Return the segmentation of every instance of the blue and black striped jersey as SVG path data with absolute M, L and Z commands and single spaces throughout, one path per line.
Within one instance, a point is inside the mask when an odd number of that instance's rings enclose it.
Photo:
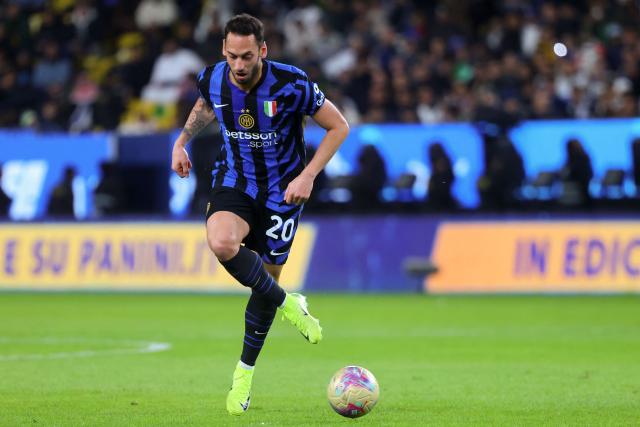
M 325 101 L 325 96 L 316 84 L 311 82 L 303 71 L 293 66 L 271 61 L 263 60 L 262 76 L 250 92 L 244 92 L 230 81 L 228 64 L 224 61 L 205 68 L 198 76 L 198 87 L 201 95 L 215 112 L 224 141 L 223 147 L 213 170 L 213 187 L 227 186 L 235 188 L 266 205 L 270 209 L 281 211 L 286 187 L 305 167 L 305 146 L 303 132 L 303 116 L 315 114 Z

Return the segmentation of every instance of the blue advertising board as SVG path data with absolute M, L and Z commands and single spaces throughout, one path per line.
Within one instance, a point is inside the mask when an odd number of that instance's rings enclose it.
M 426 196 L 427 184 L 431 169 L 428 159 L 428 147 L 434 143 L 441 143 L 451 159 L 456 178 L 452 190 L 454 197 L 458 199 L 463 207 L 471 208 L 479 206 L 479 197 L 476 190 L 476 183 L 482 172 L 484 165 L 481 136 L 473 125 L 460 123 L 428 126 L 418 125 L 364 125 L 352 128 L 350 134 L 326 169 L 328 175 L 344 175 L 356 172 L 358 155 L 364 145 L 374 145 L 385 160 L 388 176 L 391 181 L 406 172 L 414 174 L 417 178 L 413 189 L 414 197 L 419 200 Z M 305 132 L 306 142 L 314 146 L 319 144 L 325 132 L 322 128 L 308 127 Z
M 0 130 L 0 162 L 3 171 L 1 184 L 4 191 L 13 200 L 9 214 L 12 219 L 29 220 L 40 218 L 45 215 L 48 201 L 53 188 L 62 180 L 65 168 L 70 167 L 75 168 L 76 176 L 73 181 L 74 199 L 74 211 L 77 218 L 84 218 L 90 216 L 92 208 L 92 191 L 100 179 L 100 163 L 115 157 L 112 134 L 102 133 L 75 135 L 63 133 L 53 133 L 41 134 L 29 131 L 16 131 Z
M 10 212 L 11 218 L 25 220 L 44 218 L 52 189 L 62 178 L 65 167 L 73 166 L 77 173 L 74 185 L 76 218 L 87 218 L 93 216 L 92 191 L 99 179 L 99 164 L 106 160 L 115 160 L 122 164 L 151 164 L 167 170 L 166 181 L 158 180 L 158 191 L 166 195 L 167 211 L 175 217 L 187 216 L 196 185 L 193 175 L 188 179 L 180 179 L 170 172 L 171 145 L 177 133 L 118 138 L 116 150 L 116 137 L 109 134 L 40 134 L 29 131 L 14 131 L 0 130 L 0 163 L 3 169 L 2 188 L 13 200 Z M 365 145 L 376 146 L 385 161 L 389 184 L 404 173 L 414 174 L 417 178 L 412 190 L 413 197 L 418 201 L 427 197 L 427 183 L 431 172 L 428 157 L 428 148 L 432 143 L 440 142 L 451 159 L 456 178 L 452 190 L 454 196 L 464 208 L 476 208 L 480 202 L 476 182 L 483 172 L 484 158 L 482 138 L 478 130 L 471 124 L 458 123 L 427 126 L 419 125 L 363 125 L 353 127 L 349 136 L 325 170 L 329 176 L 349 175 L 357 171 L 359 153 Z M 640 136 L 640 119 L 526 121 L 511 130 L 510 135 L 523 160 L 527 176 L 532 180 L 539 172 L 559 170 L 566 159 L 566 139 L 579 138 L 592 160 L 594 172 L 593 184 L 598 184 L 608 169 L 632 170 L 631 140 Z M 305 131 L 306 142 L 317 147 L 325 133 L 322 128 L 309 125 Z M 626 195 L 632 195 L 635 190 L 631 178 L 626 179 Z M 386 199 L 393 200 L 393 194 L 385 193 Z
M 633 139 L 640 137 L 640 119 L 603 119 L 599 120 L 568 120 L 528 121 L 513 129 L 510 134 L 515 146 L 522 156 L 528 177 L 533 178 L 540 172 L 558 171 L 563 165 L 566 159 L 566 141 L 571 138 L 577 138 L 582 144 L 591 159 L 594 175 L 596 182 L 603 177 L 608 169 L 621 169 L 627 171 L 632 171 L 632 159 L 631 144 Z

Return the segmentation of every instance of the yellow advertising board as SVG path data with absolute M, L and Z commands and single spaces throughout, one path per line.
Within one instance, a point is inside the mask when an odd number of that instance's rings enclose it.
M 440 271 L 424 281 L 427 291 L 435 293 L 450 292 L 640 292 L 640 222 L 626 221 L 581 221 L 533 222 L 506 222 L 443 223 L 439 226 L 434 244 L 432 259 Z
M 0 289 L 128 289 L 237 291 L 243 289 L 224 269 L 209 250 L 206 240 L 204 223 L 148 223 L 126 222 L 127 223 L 21 224 L 3 223 L 0 227 Z M 296 290 L 303 286 L 308 265 L 315 238 L 315 229 L 310 224 L 299 224 L 290 256 L 282 273 L 280 283 L 286 290 Z

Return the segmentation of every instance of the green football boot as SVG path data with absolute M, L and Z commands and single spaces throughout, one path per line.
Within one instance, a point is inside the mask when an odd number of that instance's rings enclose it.
M 241 367 L 239 362 L 233 374 L 233 383 L 227 397 L 226 406 L 229 414 L 238 416 L 247 411 L 250 403 L 250 393 L 252 382 L 253 370 L 248 370 Z
M 303 295 L 296 293 L 287 293 L 284 305 L 281 309 L 283 313 L 283 318 L 286 317 L 292 324 L 296 326 L 299 331 L 310 343 L 315 344 L 321 341 L 322 337 L 322 329 L 317 319 L 310 315 L 307 304 L 306 299 Z

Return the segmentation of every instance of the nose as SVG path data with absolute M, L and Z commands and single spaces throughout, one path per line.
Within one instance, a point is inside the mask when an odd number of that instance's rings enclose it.
M 243 71 L 244 65 L 242 60 L 238 58 L 239 59 L 234 60 L 233 63 L 234 67 L 236 71 Z

